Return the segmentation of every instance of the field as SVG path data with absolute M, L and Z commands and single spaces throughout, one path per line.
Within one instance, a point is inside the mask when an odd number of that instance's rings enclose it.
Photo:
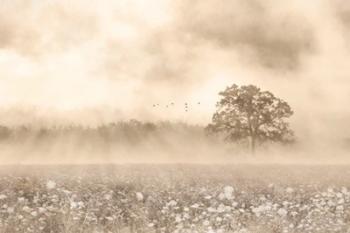
M 2 166 L 0 174 L 0 232 L 95 232 L 154 232 L 158 233 L 183 232 L 208 232 L 212 233 L 237 232 L 262 232 L 350 232 L 350 170 L 348 166 L 252 165 L 178 165 L 94 165 L 50 166 Z

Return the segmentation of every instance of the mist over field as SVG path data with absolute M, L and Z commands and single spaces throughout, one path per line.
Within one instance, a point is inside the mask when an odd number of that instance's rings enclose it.
M 350 98 L 350 1 L 343 0 L 118 0 L 0 0 L 0 233 L 263 233 L 350 233 L 350 109 L 348 105 Z
M 0 5 L 0 124 L 11 129 L 24 126 L 33 129 L 77 126 L 94 128 L 131 119 L 158 124 L 165 121 L 180 122 L 204 128 L 210 123 L 220 91 L 232 84 L 244 85 L 253 84 L 270 91 L 290 104 L 295 114 L 290 119 L 291 127 L 295 132 L 297 142 L 294 148 L 281 149 L 272 148 L 285 159 L 293 161 L 293 154 L 318 160 L 343 162 L 348 151 L 350 110 L 346 107 L 349 97 L 348 61 L 349 57 L 350 4 L 344 0 L 319 0 L 308 3 L 300 0 L 276 2 L 255 0 L 239 1 L 206 0 L 202 1 L 164 0 L 87 1 L 47 1 L 1 0 Z M 193 137 L 189 139 L 179 133 L 171 139 L 167 136 L 171 153 L 160 146 L 161 142 L 144 137 L 143 142 L 154 154 L 168 153 L 177 158 L 173 161 L 182 161 L 181 154 L 191 153 L 216 158 L 215 153 L 236 154 L 232 152 L 224 152 L 223 146 Z M 88 151 L 88 145 L 64 138 L 46 144 L 46 151 L 58 154 L 78 153 Z M 10 157 L 15 158 L 14 154 L 27 154 L 27 159 L 33 157 L 45 159 L 40 147 L 29 148 L 32 139 L 26 137 L 27 148 L 13 147 L 5 141 L 1 142 Z M 120 151 L 104 157 L 106 163 L 119 154 L 127 155 Z M 84 152 L 87 160 L 100 152 Z M 197 132 L 201 139 L 206 134 Z M 129 150 L 137 150 L 136 144 Z M 192 139 L 197 148 L 191 146 Z M 175 152 L 170 147 L 178 148 Z M 188 103 L 188 109 L 183 108 Z

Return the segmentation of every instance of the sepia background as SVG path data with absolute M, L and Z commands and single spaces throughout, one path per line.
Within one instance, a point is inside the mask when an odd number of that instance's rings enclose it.
M 348 105 L 350 98 L 350 0 L 88 0 L 0 0 L 0 233 L 186 233 L 312 233 L 317 232 L 350 233 L 350 109 Z M 229 136 L 233 141 L 225 141 L 223 136 Z M 215 133 L 227 130 L 229 135 Z
M 83 127 L 94 128 L 111 123 L 133 119 L 144 122 L 183 122 L 192 127 L 205 127 L 211 120 L 220 91 L 232 84 L 253 84 L 270 91 L 290 104 L 295 113 L 291 120 L 291 125 L 299 142 L 292 148 L 270 148 L 267 154 L 275 156 L 270 161 L 345 162 L 349 143 L 350 111 L 347 104 L 350 98 L 348 61 L 350 57 L 350 3 L 344 0 L 320 0 L 309 2 L 298 0 L 289 1 L 253 0 L 242 1 L 204 0 L 199 1 L 169 0 L 70 1 L 0 0 L 0 124 L 6 127 L 28 127 L 45 128 L 77 125 Z M 169 146 L 161 149 L 159 140 L 145 140 L 140 148 L 134 145 L 102 150 L 88 149 L 89 142 L 79 142 L 76 135 L 40 146 L 32 144 L 31 139 L 17 145 L 2 143 L 2 162 L 54 162 L 131 162 L 160 161 L 164 162 L 235 161 L 233 153 L 219 142 L 209 142 L 201 132 L 187 136 L 167 131 L 164 135 Z M 189 103 L 189 110 L 185 112 L 184 103 Z M 145 154 L 136 156 L 141 151 Z

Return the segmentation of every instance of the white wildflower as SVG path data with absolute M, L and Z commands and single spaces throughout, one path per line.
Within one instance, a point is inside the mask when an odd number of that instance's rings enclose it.
M 283 208 L 280 208 L 277 212 L 280 216 L 285 217 L 288 213 L 288 211 Z
M 142 193 L 140 192 L 136 192 L 136 199 L 139 201 L 143 201 L 144 197 Z
M 218 199 L 221 200 L 225 199 L 225 197 L 226 197 L 224 193 L 220 193 L 218 196 Z
M 211 228 L 206 232 L 209 233 L 217 233 L 212 229 Z
M 346 195 L 348 194 L 348 191 L 346 187 L 342 187 L 341 190 L 342 193 Z
M 72 201 L 70 203 L 70 208 L 73 209 L 77 208 L 78 206 L 78 204 L 76 202 Z
M 199 204 L 196 203 L 192 205 L 191 208 L 195 208 L 195 209 L 199 208 Z
M 336 211 L 341 212 L 344 210 L 344 207 L 341 205 L 336 207 Z
M 167 205 L 172 206 L 176 206 L 177 204 L 178 203 L 174 200 L 172 200 L 168 202 Z
M 237 207 L 238 206 L 238 202 L 232 202 L 232 207 Z
M 80 207 L 81 207 L 81 208 L 85 206 L 84 203 L 85 202 L 80 201 L 76 204 Z
M 204 226 L 209 226 L 210 224 L 211 223 L 207 220 L 206 219 L 203 223 Z
M 220 213 L 225 212 L 226 209 L 225 206 L 226 205 L 220 204 L 217 209 L 217 213 L 218 211 Z
M 217 233 L 212 229 L 211 228 L 206 232 L 209 233 Z
M 39 214 L 35 211 L 32 211 L 31 214 L 34 218 L 35 217 Z
M 299 212 L 294 211 L 290 213 L 292 214 L 291 215 L 294 217 L 299 214 L 297 213 Z
M 234 189 L 232 186 L 225 186 L 224 189 L 224 194 L 227 200 L 228 199 L 233 199 L 233 195 Z
M 149 222 L 148 227 L 154 227 L 154 223 L 150 223 Z
M 330 200 L 327 202 L 328 206 L 333 207 L 331 206 L 335 206 L 335 203 L 331 200 Z
M 105 200 L 111 200 L 112 199 L 112 195 L 110 194 L 105 194 L 104 197 Z
M 293 193 L 294 191 L 294 189 L 290 187 L 289 186 L 286 190 L 287 193 Z
M 32 209 L 27 206 L 25 206 L 21 209 L 25 212 L 30 212 L 31 210 Z
M 180 215 L 176 215 L 175 220 L 175 222 L 181 222 L 182 220 L 182 219 Z
M 49 180 L 46 184 L 46 188 L 49 190 L 54 189 L 56 187 L 56 183 L 53 181 Z

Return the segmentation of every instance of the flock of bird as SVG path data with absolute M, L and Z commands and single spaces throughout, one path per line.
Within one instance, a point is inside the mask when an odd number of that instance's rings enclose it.
M 165 105 L 166 109 L 167 108 L 175 107 L 175 103 L 173 102 L 170 103 Z M 184 104 L 184 108 L 185 112 L 188 112 L 189 110 L 189 105 L 186 101 Z M 159 104 L 153 104 L 153 108 L 160 107 L 162 106 Z M 199 105 L 202 103 L 198 102 L 197 101 L 197 105 Z

